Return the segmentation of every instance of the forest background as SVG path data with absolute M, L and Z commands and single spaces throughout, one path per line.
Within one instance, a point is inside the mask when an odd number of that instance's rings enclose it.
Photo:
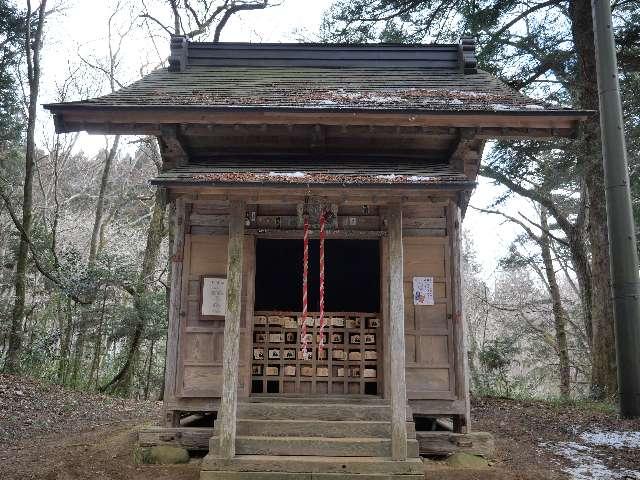
M 50 116 L 40 108 L 42 103 L 75 100 L 112 92 L 154 69 L 166 66 L 170 34 L 182 33 L 197 41 L 456 42 L 464 34 L 478 39 L 479 65 L 521 92 L 554 105 L 598 111 L 598 102 L 590 0 L 493 1 L 353 0 L 107 0 L 103 2 L 0 0 L 0 364 L 5 372 L 32 376 L 71 387 L 141 398 L 160 398 L 163 387 L 169 268 L 166 250 L 171 238 L 165 197 L 147 184 L 162 162 L 154 138 L 119 136 L 99 137 L 82 134 L 55 135 Z M 613 401 L 617 389 L 605 203 L 598 116 L 594 115 L 575 139 L 492 143 L 485 152 L 479 185 L 467 214 L 464 245 L 465 307 L 473 392 L 480 395 Z M 637 113 L 640 102 L 640 0 L 619 0 L 612 2 L 636 224 L 640 218 L 640 118 Z

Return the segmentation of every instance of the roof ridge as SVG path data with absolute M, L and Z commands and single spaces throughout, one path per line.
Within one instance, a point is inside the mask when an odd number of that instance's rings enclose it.
M 438 69 L 468 74 L 477 73 L 476 46 L 475 38 L 463 37 L 458 44 L 430 44 L 364 43 L 354 44 L 305 43 L 192 42 L 185 36 L 173 35 L 170 44 L 169 71 L 180 72 L 191 66 L 207 66 L 211 67 L 232 66 L 267 67 L 271 66 L 286 67 L 329 67 L 342 68 L 357 67 L 398 68 L 407 67 L 427 69 Z

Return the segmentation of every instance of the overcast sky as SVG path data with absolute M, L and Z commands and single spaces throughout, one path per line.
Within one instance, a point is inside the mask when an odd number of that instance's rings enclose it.
M 90 61 L 98 61 L 106 50 L 107 24 L 106 20 L 113 10 L 114 0 L 63 0 L 64 12 L 52 16 L 47 24 L 47 46 L 43 56 L 43 73 L 40 103 L 56 102 L 57 86 L 81 63 L 78 53 Z M 233 17 L 223 32 L 221 41 L 282 42 L 295 42 L 301 39 L 312 40 L 317 36 L 324 11 L 330 6 L 332 0 L 282 0 L 281 5 L 261 11 L 249 12 Z M 469 208 L 463 225 L 473 239 L 482 265 L 484 278 L 492 283 L 498 259 L 504 254 L 513 237 L 519 233 L 518 227 L 502 222 L 499 217 L 478 213 Z M 145 29 L 136 22 L 133 29 L 124 42 L 125 51 L 119 78 L 125 85 L 140 76 L 140 64 L 150 68 L 169 54 L 168 42 L 160 41 L 155 45 L 151 42 Z M 471 200 L 472 205 L 487 206 L 502 190 L 481 179 L 479 185 Z M 104 146 L 104 137 L 83 135 L 78 143 L 78 147 L 92 154 Z M 83 72 L 83 81 L 95 90 L 105 91 L 106 85 L 100 75 Z M 122 12 L 114 21 L 115 30 L 124 31 L 139 11 Z M 41 119 L 40 134 L 43 138 L 50 134 L 52 126 L 48 113 L 42 109 L 39 114 Z M 520 202 L 505 205 L 515 211 L 528 208 Z

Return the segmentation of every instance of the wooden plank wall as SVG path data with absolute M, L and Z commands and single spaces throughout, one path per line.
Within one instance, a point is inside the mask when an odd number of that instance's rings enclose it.
M 465 414 L 466 392 L 462 392 L 456 374 L 455 361 L 461 355 L 455 342 L 458 330 L 453 313 L 452 252 L 448 206 L 438 204 L 404 205 L 403 210 L 403 224 L 406 366 L 407 396 L 415 414 L 434 415 Z M 224 320 L 199 320 L 201 275 L 226 275 L 227 245 L 226 225 L 217 223 L 228 214 L 227 207 L 221 204 L 196 202 L 192 205 L 191 222 L 187 224 L 184 245 L 184 267 L 180 307 L 180 324 L 178 361 L 176 379 L 176 408 L 198 399 L 204 401 L 221 396 Z M 241 351 L 239 374 L 239 396 L 248 396 L 250 389 L 251 320 L 253 316 L 253 296 L 255 239 L 248 235 L 245 242 L 243 292 L 243 310 L 241 324 Z M 435 306 L 414 306 L 412 299 L 412 280 L 414 276 L 434 276 Z M 378 223 L 371 225 L 368 218 L 362 220 L 362 207 L 341 207 L 340 216 L 359 216 L 356 228 L 384 228 L 376 208 L 370 211 L 363 217 L 375 218 Z M 295 215 L 292 205 L 261 205 L 258 209 L 259 216 L 265 218 L 271 215 L 286 217 Z M 386 307 L 381 312 L 383 323 L 389 322 Z M 383 236 L 381 252 L 386 252 L 387 240 Z M 383 287 L 383 308 L 389 300 Z M 388 265 L 382 261 L 383 274 L 388 274 Z M 384 371 L 388 368 L 387 355 L 383 355 Z
M 411 400 L 454 400 L 456 396 L 456 387 L 454 361 L 455 348 L 452 315 L 451 270 L 450 266 L 451 252 L 450 240 L 447 234 L 447 208 L 443 206 L 407 206 L 403 209 L 404 219 L 403 237 L 404 257 L 405 335 L 407 397 L 412 404 Z M 413 290 L 412 281 L 415 276 L 434 277 L 434 294 L 435 306 L 414 306 L 412 296 Z
M 180 338 L 177 375 L 177 397 L 220 397 L 222 385 L 222 360 L 224 329 L 224 320 L 200 320 L 200 312 L 201 276 L 206 275 L 214 275 L 226 276 L 228 236 L 220 234 L 212 235 L 188 233 L 185 239 L 184 265 L 180 319 Z M 251 289 L 243 288 L 242 293 L 243 311 L 241 321 L 241 353 L 249 350 L 250 336 L 246 319 L 247 293 L 251 294 Z M 239 372 L 239 394 L 245 397 L 248 393 L 248 383 L 249 365 L 245 357 L 241 356 Z M 206 206 L 195 204 L 192 215 L 217 215 L 226 213 L 226 207 Z M 253 273 L 250 267 L 253 255 L 245 255 L 243 287 L 251 283 L 247 277 Z M 245 238 L 245 252 L 252 251 L 252 238 Z

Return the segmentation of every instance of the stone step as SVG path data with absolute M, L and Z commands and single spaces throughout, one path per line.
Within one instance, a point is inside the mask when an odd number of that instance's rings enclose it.
M 320 437 L 275 437 L 253 436 L 236 436 L 236 455 L 275 455 L 298 456 L 363 457 L 391 457 L 391 440 L 383 438 L 353 437 L 334 438 Z M 416 439 L 407 440 L 407 457 L 412 458 L 418 458 L 418 443 Z M 219 438 L 215 436 L 210 439 L 210 452 L 216 454 L 219 443 Z
M 391 417 L 390 405 L 382 404 L 365 404 L 311 403 L 238 403 L 237 419 L 302 420 L 349 421 L 363 420 L 368 421 L 390 421 Z
M 203 459 L 201 479 L 226 478 L 234 478 L 207 476 L 212 473 L 252 473 L 303 474 L 316 478 L 318 474 L 335 475 L 359 475 L 360 480 L 364 474 L 368 476 L 375 475 L 383 476 L 374 478 L 411 478 L 410 475 L 416 475 L 422 479 L 424 474 L 424 467 L 421 458 L 410 458 L 403 462 L 394 461 L 388 457 L 317 457 L 246 455 L 238 455 L 230 461 L 216 458 L 212 455 L 208 455 Z
M 364 437 L 391 438 L 391 423 L 387 421 L 348 421 L 304 420 L 275 420 L 253 419 L 238 419 L 237 424 L 237 435 L 244 436 L 289 437 Z M 407 422 L 407 431 L 409 438 L 415 438 L 415 426 L 413 422 Z

